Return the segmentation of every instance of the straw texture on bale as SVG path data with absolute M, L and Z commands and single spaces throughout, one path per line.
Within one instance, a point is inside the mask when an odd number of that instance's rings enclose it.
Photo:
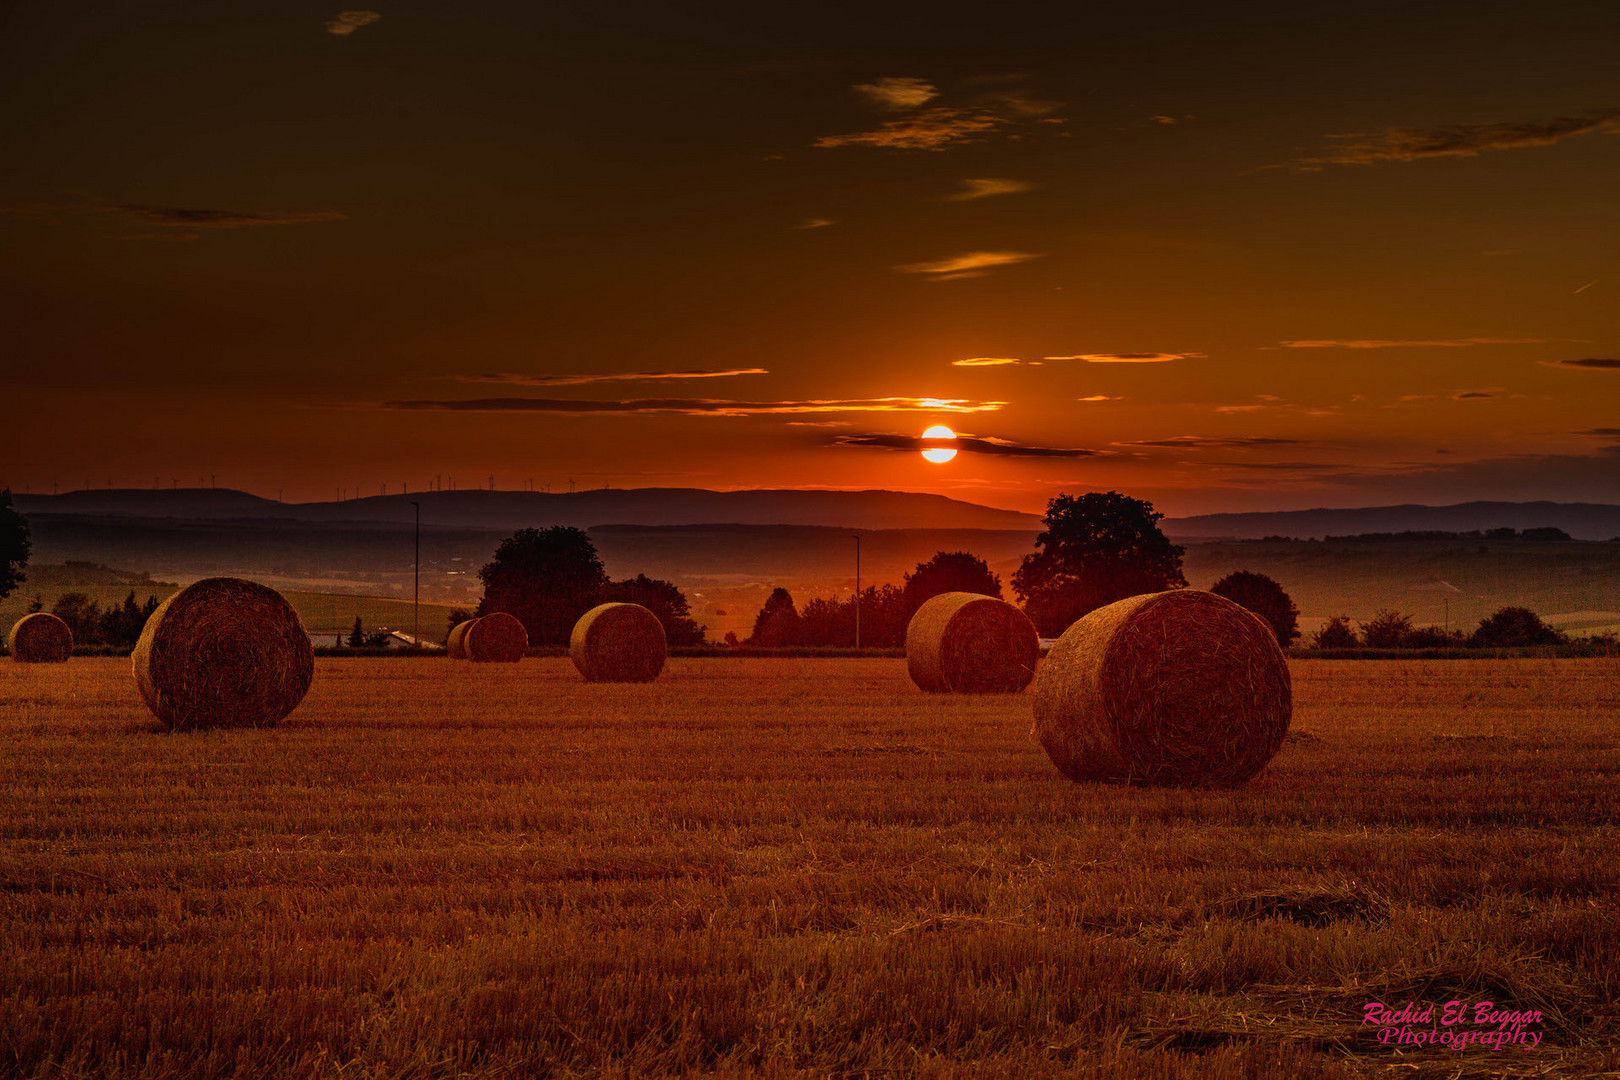
M 466 635 L 477 619 L 470 619 L 458 623 L 450 632 L 446 641 L 446 648 L 448 657 L 454 659 L 468 659 L 468 654 L 466 646 Z
M 132 655 L 133 669 L 139 692 L 151 711 L 169 728 L 184 729 L 273 726 L 295 709 L 308 691 L 313 675 L 313 649 L 295 611 L 277 591 L 254 582 L 228 577 L 202 579 L 166 599 L 149 618 Z
M 607 603 L 591 609 L 576 622 L 570 637 L 570 655 L 579 672 L 590 682 L 650 682 L 660 674 L 666 660 L 667 642 L 664 628 L 654 613 L 646 607 L 631 603 Z
M 8 648 L 15 662 L 65 662 L 71 657 L 74 637 L 68 624 L 57 616 L 44 612 L 34 612 L 24 616 L 14 624 L 8 637 Z
M 1017 693 L 1032 681 L 1039 652 L 1038 634 L 1030 619 L 1014 606 L 996 598 L 969 592 L 950 592 L 934 596 L 922 604 L 909 623 L 906 635 L 907 668 L 916 685 L 926 691 L 940 693 Z
M 504 612 L 495 612 L 472 621 L 464 637 L 464 644 L 468 659 L 475 662 L 518 662 L 526 653 L 529 643 L 526 629 L 515 616 Z
M 1132 597 L 1093 611 L 1069 627 L 1043 661 L 1034 696 L 1034 734 L 1059 770 L 1070 778 L 1182 787 L 1235 787 L 1248 781 L 1269 762 L 1286 737 L 1291 715 L 1291 681 L 1286 659 L 1267 623 L 1241 606 L 1208 592 L 1181 590 Z

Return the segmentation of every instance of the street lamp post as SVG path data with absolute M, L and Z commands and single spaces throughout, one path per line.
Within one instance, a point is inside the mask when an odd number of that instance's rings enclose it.
M 419 631 L 420 557 L 420 503 L 412 499 L 411 503 L 415 509 L 415 521 L 414 540 L 415 544 L 413 610 L 413 647 L 417 652 L 421 651 Z
M 860 649 L 860 610 L 861 586 L 860 537 L 856 534 L 853 538 L 855 542 L 856 560 L 856 581 L 854 603 L 855 629 L 855 648 Z

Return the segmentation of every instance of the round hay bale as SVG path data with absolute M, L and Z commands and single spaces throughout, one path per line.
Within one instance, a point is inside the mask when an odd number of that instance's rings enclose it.
M 571 633 L 570 654 L 577 669 L 589 682 L 650 682 L 660 674 L 666 660 L 667 644 L 664 628 L 654 613 L 642 605 L 615 602 L 600 605 L 585 613 L 576 623 Z
M 466 646 L 466 636 L 471 627 L 479 620 L 475 618 L 461 622 L 451 629 L 446 641 L 446 648 L 448 657 L 454 659 L 468 659 L 468 654 Z
M 71 657 L 74 637 L 68 624 L 57 616 L 44 612 L 35 612 L 24 616 L 14 624 L 8 636 L 8 648 L 15 662 L 65 662 Z
M 1132 597 L 1098 609 L 1076 622 L 1059 638 L 1042 664 L 1034 695 L 1034 734 L 1059 770 L 1073 780 L 1100 780 L 1180 787 L 1235 787 L 1248 781 L 1268 763 L 1286 738 L 1291 714 L 1291 681 L 1286 659 L 1267 623 L 1237 604 L 1206 591 L 1178 590 Z
M 970 592 L 950 592 L 934 596 L 922 604 L 907 626 L 906 649 L 908 671 L 916 685 L 926 691 L 940 693 L 1017 693 L 1032 681 L 1040 649 L 1037 631 L 1027 616 L 1013 605 L 996 598 Z
M 307 693 L 313 677 L 313 649 L 294 609 L 277 591 L 254 582 L 230 577 L 203 578 L 166 599 L 148 620 L 132 655 L 134 675 L 142 698 L 157 718 L 172 729 L 273 726 L 294 710 Z
M 464 644 L 468 659 L 475 662 L 518 662 L 525 655 L 529 644 L 526 629 L 515 616 L 504 612 L 495 612 L 475 620 L 465 633 Z

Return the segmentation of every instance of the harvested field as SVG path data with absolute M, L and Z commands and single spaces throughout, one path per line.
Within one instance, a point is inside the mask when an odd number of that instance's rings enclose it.
M 1399 1077 L 1595 1076 L 1620 1070 L 1615 999 L 1619 984 L 1620 660 L 1293 662 L 1294 736 L 1242 790 L 1145 789 L 1067 781 L 1030 738 L 1030 696 L 921 696 L 901 660 L 672 659 L 655 684 L 585 684 L 562 657 L 477 667 L 424 660 L 319 659 L 309 696 L 280 728 L 160 735 L 120 658 L 0 672 L 0 1074 L 21 1077 L 471 1077 L 552 1076 Z M 1537 1046 L 1400 1048 L 1360 1023 L 1366 1003 L 1416 1000 L 1539 1010 Z

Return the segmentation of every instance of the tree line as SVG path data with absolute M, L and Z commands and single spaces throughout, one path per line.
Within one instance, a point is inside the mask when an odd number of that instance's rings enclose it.
M 577 619 L 595 606 L 610 602 L 637 603 L 657 615 L 671 646 L 702 644 L 706 630 L 691 617 L 688 599 L 674 583 L 640 574 L 631 579 L 610 580 L 592 541 L 582 529 L 560 526 L 542 529 L 524 528 L 501 542 L 492 560 L 478 571 L 485 591 L 473 612 L 453 611 L 448 620 L 451 627 L 466 617 L 479 617 L 497 612 L 512 614 L 525 626 L 531 646 L 566 646 Z

